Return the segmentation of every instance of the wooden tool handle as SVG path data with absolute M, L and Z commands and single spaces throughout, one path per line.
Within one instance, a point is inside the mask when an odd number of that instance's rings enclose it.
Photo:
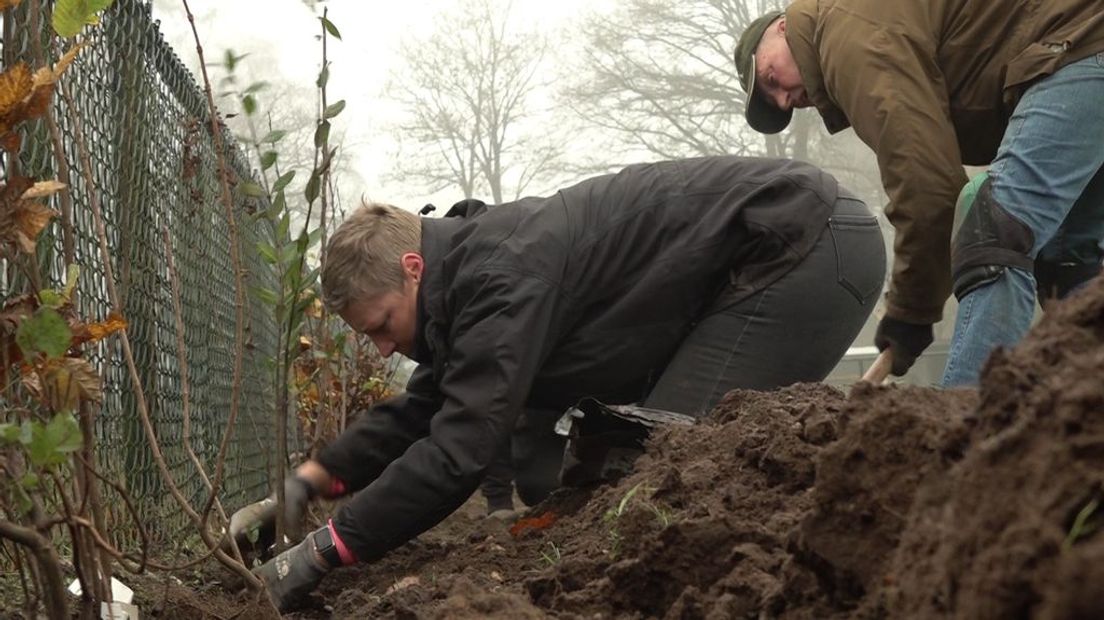
M 891 349 L 887 348 L 880 353 L 872 365 L 867 370 L 862 377 L 862 381 L 870 382 L 876 385 L 883 383 L 891 371 L 893 361 Z

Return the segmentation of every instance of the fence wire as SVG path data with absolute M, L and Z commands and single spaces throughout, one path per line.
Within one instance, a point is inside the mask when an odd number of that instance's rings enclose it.
M 104 319 L 112 307 L 88 196 L 98 195 L 106 227 L 110 258 L 131 345 L 159 443 L 177 484 L 195 506 L 207 500 L 207 488 L 184 448 L 185 401 L 167 255 L 171 250 L 181 289 L 192 449 L 211 474 L 230 412 L 235 334 L 235 286 L 226 213 L 220 197 L 219 171 L 205 93 L 159 32 L 147 0 L 117 0 L 92 31 L 96 43 L 82 51 L 62 79 L 73 106 L 58 92 L 53 103 L 72 188 L 72 228 L 75 233 L 72 261 L 81 267 L 76 308 L 89 321 Z M 244 316 L 245 344 L 239 413 L 227 456 L 225 478 L 220 497 L 228 510 L 266 495 L 275 451 L 273 377 L 269 360 L 276 356 L 277 330 L 271 310 L 247 293 L 251 286 L 279 289 L 272 271 L 255 250 L 262 228 L 249 216 L 264 205 L 233 191 L 241 258 L 246 281 Z M 100 471 L 127 488 L 159 554 L 170 554 L 192 526 L 165 488 L 139 420 L 137 398 L 117 337 L 109 337 L 87 355 L 104 377 L 104 401 L 95 421 Z M 27 1 L 4 20 L 4 66 L 21 59 L 36 67 L 33 38 L 37 36 L 51 62 L 65 50 L 49 44 L 49 21 L 45 17 L 33 32 Z M 59 177 L 54 147 L 44 121 L 27 128 L 21 161 L 22 173 L 40 180 Z M 63 282 L 67 264 L 60 223 L 54 222 L 39 245 L 40 271 L 56 286 Z M 132 549 L 135 529 L 118 494 L 106 486 L 103 491 L 111 538 Z M 252 177 L 246 157 L 225 131 L 225 161 L 231 185 Z M 12 265 L 5 265 L 0 281 L 7 297 L 23 291 L 23 283 Z M 91 188 L 83 178 L 76 137 L 79 128 L 91 157 Z M 171 249 L 165 246 L 162 230 L 167 230 Z

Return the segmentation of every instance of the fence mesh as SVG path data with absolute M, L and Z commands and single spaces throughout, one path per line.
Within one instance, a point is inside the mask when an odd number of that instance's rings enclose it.
M 53 106 L 72 195 L 72 261 L 81 268 L 76 309 L 87 320 L 103 320 L 112 307 L 89 198 L 93 191 L 101 203 L 110 258 L 130 342 L 159 443 L 177 484 L 195 506 L 207 498 L 206 486 L 185 451 L 185 405 L 190 410 L 191 446 L 207 471 L 212 472 L 230 411 L 235 333 L 235 285 L 226 212 L 220 197 L 219 171 L 205 94 L 157 29 L 148 1 L 117 0 L 94 30 L 95 43 L 82 51 L 60 82 Z M 275 445 L 272 359 L 277 349 L 277 330 L 271 310 L 248 294 L 248 286 L 276 289 L 275 276 L 254 249 L 262 228 L 249 216 L 263 205 L 234 191 L 234 210 L 246 283 L 244 315 L 245 345 L 239 413 L 229 448 L 221 498 L 228 510 L 265 494 Z M 118 338 L 112 336 L 90 351 L 88 357 L 103 375 L 105 399 L 96 419 L 99 467 L 106 476 L 126 487 L 155 545 L 177 540 L 192 527 L 163 484 L 138 416 L 138 402 Z M 26 1 L 4 19 L 4 66 L 21 59 L 35 67 L 36 47 L 52 62 L 64 51 L 50 39 L 48 19 L 35 23 Z M 46 122 L 37 122 L 25 131 L 21 173 L 40 180 L 64 176 Z M 54 286 L 64 281 L 67 259 L 61 224 L 55 221 L 39 245 L 40 270 Z M 115 540 L 133 540 L 133 528 L 117 492 L 103 488 L 110 533 Z M 170 250 L 177 270 L 183 310 L 185 354 L 179 356 L 168 262 Z M 252 177 L 246 157 L 226 132 L 225 156 L 231 184 Z M 14 265 L 4 264 L 3 283 L 6 297 L 23 291 L 24 284 Z M 91 159 L 91 187 L 87 186 L 76 143 L 81 133 Z

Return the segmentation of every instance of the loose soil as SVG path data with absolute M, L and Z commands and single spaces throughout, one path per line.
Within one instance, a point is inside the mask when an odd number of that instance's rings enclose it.
M 373 564 L 334 571 L 315 594 L 314 606 L 289 615 L 293 618 L 461 618 L 655 618 L 682 619 L 761 618 L 1104 618 L 1104 537 L 1097 533 L 1104 493 L 1104 280 L 1098 280 L 1079 296 L 1051 310 L 1021 346 L 992 356 L 979 392 L 859 384 L 848 395 L 819 384 L 796 385 L 770 393 L 734 390 L 702 424 L 656 432 L 632 474 L 613 485 L 559 492 L 512 525 L 485 519 L 477 498 L 434 529 Z M 262 609 L 223 590 L 143 608 L 148 617 L 259 617 Z

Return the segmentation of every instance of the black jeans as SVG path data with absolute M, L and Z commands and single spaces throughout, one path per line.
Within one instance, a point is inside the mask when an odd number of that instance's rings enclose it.
M 876 217 L 857 198 L 841 197 L 816 245 L 802 262 L 770 285 L 750 294 L 736 295 L 734 287 L 726 286 L 707 308 L 651 390 L 643 406 L 699 416 L 707 414 L 729 390 L 738 388 L 769 390 L 795 383 L 822 380 L 842 358 L 869 316 L 881 292 L 885 279 L 886 264 L 885 247 Z M 554 424 L 563 412 L 529 410 L 522 417 L 511 441 L 513 471 L 519 496 L 529 506 L 544 498 L 557 487 L 566 439 L 553 433 Z M 490 472 L 482 490 L 489 500 L 509 489 L 509 460 L 504 453 Z
M 708 413 L 728 391 L 738 388 L 769 390 L 799 382 L 822 381 L 845 354 L 869 316 L 881 292 L 886 272 L 885 247 L 876 217 L 857 199 L 840 197 L 828 223 L 809 255 L 789 272 L 762 290 L 736 298 L 731 287 L 722 290 L 684 341 L 644 402 L 644 406 L 700 416 Z

